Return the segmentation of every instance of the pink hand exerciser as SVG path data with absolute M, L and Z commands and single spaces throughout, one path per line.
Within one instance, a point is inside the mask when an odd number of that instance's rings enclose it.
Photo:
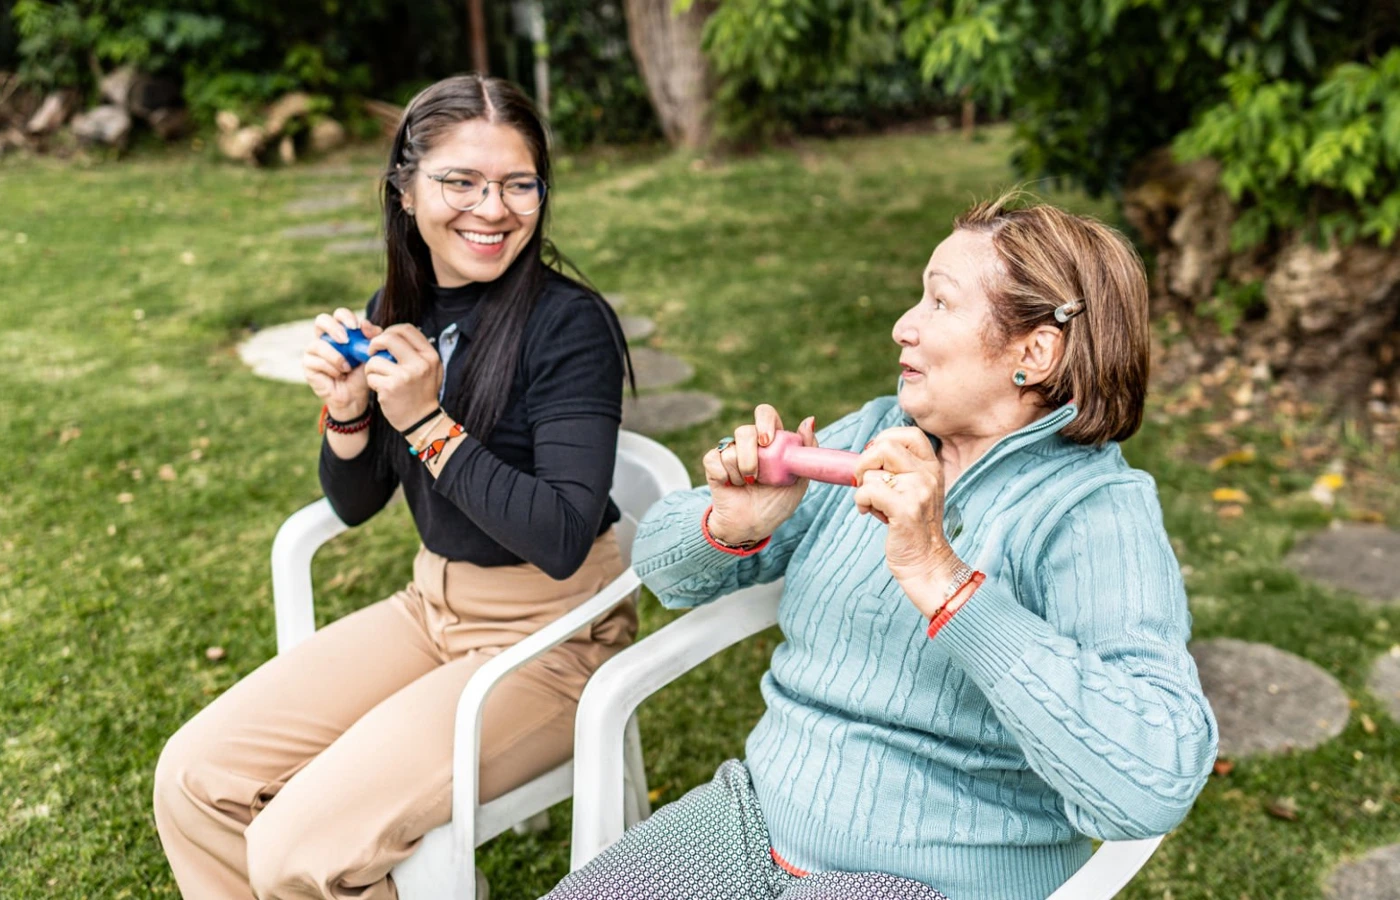
M 766 447 L 759 447 L 757 482 L 771 486 L 789 486 L 802 477 L 838 485 L 855 486 L 855 466 L 860 454 L 851 451 L 803 446 L 801 435 L 794 432 L 780 430 L 775 433 L 773 441 Z

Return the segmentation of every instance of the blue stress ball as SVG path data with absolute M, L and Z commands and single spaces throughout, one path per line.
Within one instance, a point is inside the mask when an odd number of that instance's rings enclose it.
M 350 364 L 353 369 L 369 360 L 369 340 L 360 328 L 346 328 L 348 339 L 346 343 L 335 342 L 329 335 L 322 335 L 322 339 L 331 344 Z M 385 358 L 392 362 L 397 362 L 388 351 L 380 350 L 375 356 Z

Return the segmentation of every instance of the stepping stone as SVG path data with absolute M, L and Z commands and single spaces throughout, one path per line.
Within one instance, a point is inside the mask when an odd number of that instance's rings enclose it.
M 302 371 L 301 358 L 307 345 L 315 338 L 316 334 L 313 321 L 307 320 L 270 327 L 259 331 L 238 346 L 238 353 L 243 362 L 251 367 L 255 375 L 279 381 L 300 384 L 305 383 Z
M 1376 662 L 1367 683 L 1368 689 L 1382 704 L 1392 718 L 1400 723 L 1400 644 L 1388 653 L 1381 656 Z
M 385 252 L 385 244 L 383 239 L 376 237 L 375 238 L 355 239 L 333 242 L 326 245 L 324 249 L 328 253 L 341 255 L 350 254 L 369 254 Z
M 359 191 L 353 191 L 336 194 L 319 194 L 290 202 L 284 206 L 284 212 L 295 215 L 304 215 L 335 211 L 354 206 L 362 202 Z
M 654 333 L 656 328 L 655 324 L 651 319 L 640 316 L 620 316 L 619 319 L 624 336 L 629 342 L 642 340 Z
M 1288 556 L 1286 563 L 1300 574 L 1329 586 L 1348 590 L 1385 604 L 1400 604 L 1400 533 L 1378 526 L 1347 524 L 1319 532 L 1302 541 Z
M 1400 843 L 1372 851 L 1359 859 L 1341 865 L 1328 878 L 1324 888 L 1324 893 L 1328 900 L 1400 900 Z
M 698 392 L 678 392 L 646 395 L 634 398 L 629 393 L 624 398 L 622 426 L 627 429 L 654 436 L 678 430 L 708 421 L 716 416 L 722 408 L 722 402 L 710 395 Z
M 664 352 L 644 347 L 629 349 L 638 390 L 647 390 L 669 387 L 689 380 L 694 374 L 694 368 L 681 359 Z
M 336 222 L 317 223 L 287 228 L 281 231 L 280 236 L 285 239 L 299 239 L 328 238 L 369 233 L 375 231 L 375 226 L 367 222 L 360 221 Z
M 1217 719 L 1220 732 L 1220 757 L 1235 758 L 1257 753 L 1275 753 L 1291 749 L 1310 749 L 1340 734 L 1347 722 L 1350 710 L 1348 698 L 1336 679 L 1313 663 L 1268 645 L 1223 638 L 1192 643 L 1190 650 L 1198 665 L 1201 683 Z

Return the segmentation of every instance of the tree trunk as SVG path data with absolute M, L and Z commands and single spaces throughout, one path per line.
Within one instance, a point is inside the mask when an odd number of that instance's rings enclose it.
M 676 146 L 688 149 L 702 149 L 708 145 L 711 136 L 714 78 L 701 48 L 701 39 L 704 23 L 717 5 L 709 0 L 695 0 L 686 12 L 678 15 L 673 12 L 674 0 L 625 0 L 630 43 L 667 141 Z
M 1230 247 L 1230 232 L 1238 212 L 1219 185 L 1219 167 L 1208 159 L 1181 166 L 1163 149 L 1138 163 L 1124 191 L 1124 213 L 1154 257 L 1152 297 L 1154 317 L 1174 316 L 1187 338 L 1173 361 L 1180 369 L 1183 352 L 1191 357 L 1185 369 L 1208 369 L 1227 357 L 1262 372 L 1293 394 L 1323 401 L 1335 413 L 1368 424 L 1375 433 L 1395 437 L 1400 416 L 1400 253 L 1363 240 L 1347 245 L 1319 245 L 1304 234 L 1284 234 L 1274 244 L 1239 253 Z M 1254 284 L 1251 307 L 1233 328 L 1220 328 L 1222 308 L 1230 317 L 1239 312 L 1240 297 L 1230 298 L 1231 285 Z
M 484 8 L 484 0 L 468 0 L 469 25 L 471 38 L 471 50 L 472 64 L 474 71 L 480 75 L 485 76 L 489 74 L 489 59 L 488 46 Z

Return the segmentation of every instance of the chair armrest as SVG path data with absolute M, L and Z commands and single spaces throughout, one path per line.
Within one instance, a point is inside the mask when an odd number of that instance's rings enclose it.
M 272 548 L 272 579 L 278 653 L 284 653 L 313 634 L 315 629 L 311 561 L 319 547 L 349 528 L 338 517 L 327 499 L 323 498 L 293 513 L 278 530 Z
M 1110 900 L 1128 883 L 1152 855 L 1165 836 L 1158 836 L 1146 839 L 1104 842 L 1088 861 L 1046 900 Z
M 472 854 L 475 848 L 476 812 L 479 808 L 479 767 L 482 718 L 486 701 L 491 691 L 508 675 L 563 643 L 584 628 L 605 616 L 640 588 L 640 578 L 629 568 L 587 601 L 486 662 L 469 680 L 459 699 L 454 727 L 452 824 L 454 853 Z
M 621 836 L 624 826 L 624 779 L 623 740 L 627 721 L 643 700 L 722 650 L 774 624 L 784 582 L 780 581 L 746 588 L 694 610 L 623 651 L 601 666 L 588 681 L 580 700 L 575 727 L 574 809 L 571 869 L 581 867 Z

